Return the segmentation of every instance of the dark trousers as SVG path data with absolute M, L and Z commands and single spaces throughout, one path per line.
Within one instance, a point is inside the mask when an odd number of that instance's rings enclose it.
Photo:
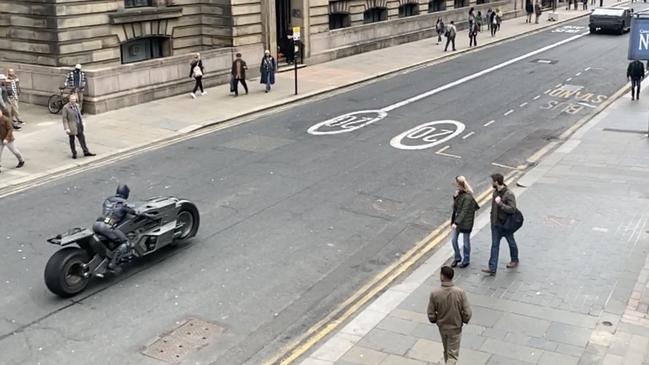
M 477 46 L 477 33 L 473 33 L 475 34 L 470 35 L 470 47 L 473 46 Z
M 491 29 L 491 36 L 495 36 L 497 29 L 497 25 L 495 24 L 491 24 L 490 31 Z
M 248 88 L 245 79 L 235 79 L 234 82 L 234 88 L 235 96 L 239 95 L 238 94 L 238 87 L 239 83 L 241 83 L 245 90 L 246 94 L 248 93 Z
M 79 131 L 76 136 L 78 140 L 82 150 L 85 154 L 89 153 L 88 147 L 87 147 L 84 134 L 83 131 Z M 71 151 L 73 156 L 76 156 L 75 137 L 74 135 L 69 135 L 69 142 Z
M 438 34 L 438 39 L 437 41 L 438 43 L 442 42 L 442 34 L 440 31 Z
M 444 51 L 447 51 L 449 44 L 452 43 L 452 50 L 455 51 L 455 37 L 451 38 L 452 37 L 448 37 L 447 40 L 446 45 Z
M 492 235 L 492 239 L 491 252 L 489 262 L 489 270 L 492 272 L 496 272 L 498 263 L 500 242 L 504 236 L 509 246 L 511 262 L 519 262 L 517 244 L 513 235 L 513 233 L 508 233 L 504 232 L 500 226 L 492 225 L 491 227 Z
M 631 82 L 632 87 L 631 88 L 632 99 L 639 99 L 640 90 L 641 86 L 641 79 L 632 79 Z
M 194 93 L 194 95 L 199 88 L 201 92 L 201 93 L 205 91 L 204 90 L 202 82 L 202 76 L 198 76 L 196 77 L 195 78 L 195 85 L 192 93 Z

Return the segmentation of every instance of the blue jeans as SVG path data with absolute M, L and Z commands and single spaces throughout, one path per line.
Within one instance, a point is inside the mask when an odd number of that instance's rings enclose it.
M 465 264 L 470 264 L 470 253 L 471 249 L 470 238 L 470 233 L 461 233 L 463 236 L 463 252 L 464 256 L 463 260 L 458 243 L 458 239 L 460 234 L 459 230 L 456 228 L 452 230 L 451 236 L 451 240 L 455 255 L 454 256 L 454 262 L 461 262 Z
M 511 262 L 518 262 L 518 251 L 517 244 L 513 235 L 513 233 L 507 233 L 503 232 L 499 226 L 492 225 L 491 228 L 492 235 L 492 239 L 491 252 L 489 262 L 489 270 L 492 272 L 496 272 L 498 263 L 500 242 L 503 237 L 507 240 L 509 247 L 510 252 Z

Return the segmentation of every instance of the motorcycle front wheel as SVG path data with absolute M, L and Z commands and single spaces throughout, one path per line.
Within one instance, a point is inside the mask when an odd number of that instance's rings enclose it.
M 184 242 L 195 236 L 198 230 L 200 222 L 200 216 L 197 207 L 192 203 L 187 201 L 183 201 L 177 215 L 177 223 L 175 231 L 176 236 L 175 238 L 176 242 Z
M 75 247 L 67 247 L 58 251 L 49 259 L 45 269 L 44 276 L 46 285 L 50 291 L 59 296 L 65 298 L 71 297 L 83 291 L 89 283 L 89 276 L 85 275 L 85 266 L 90 260 L 89 254 L 83 249 Z

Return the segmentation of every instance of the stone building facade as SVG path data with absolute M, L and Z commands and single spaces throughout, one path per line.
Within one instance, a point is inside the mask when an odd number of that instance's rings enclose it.
M 0 68 L 14 67 L 19 73 L 26 101 L 46 105 L 47 97 L 56 91 L 70 67 L 78 63 L 83 65 L 88 79 L 86 111 L 101 112 L 188 91 L 190 82 L 188 63 L 193 52 L 201 52 L 207 68 L 205 83 L 209 86 L 227 82 L 230 64 L 234 53 L 242 52 L 253 73 L 264 49 L 270 49 L 273 54 L 285 54 L 292 27 L 300 27 L 303 56 L 306 63 L 322 62 L 344 56 L 431 36 L 437 16 L 456 21 L 461 27 L 467 16 L 468 5 L 486 11 L 486 7 L 500 7 L 507 16 L 514 14 L 515 0 L 506 0 L 477 5 L 472 0 L 40 0 L 0 0 Z

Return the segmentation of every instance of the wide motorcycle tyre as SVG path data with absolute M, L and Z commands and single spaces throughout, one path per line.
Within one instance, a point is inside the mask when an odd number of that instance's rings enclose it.
M 49 259 L 44 272 L 45 283 L 49 290 L 60 297 L 67 298 L 72 297 L 85 290 L 89 282 L 90 278 L 83 275 L 83 265 L 87 264 L 90 260 L 90 255 L 83 249 L 76 247 L 67 247 L 58 251 L 53 255 Z
M 186 228 L 183 228 L 181 233 L 175 240 L 176 242 L 183 243 L 187 241 L 196 235 L 199 228 L 200 220 L 200 216 L 197 207 L 192 203 L 188 201 L 182 201 L 181 206 L 178 212 L 177 219 L 180 223 L 181 219 L 185 224 L 190 224 L 190 226 Z

